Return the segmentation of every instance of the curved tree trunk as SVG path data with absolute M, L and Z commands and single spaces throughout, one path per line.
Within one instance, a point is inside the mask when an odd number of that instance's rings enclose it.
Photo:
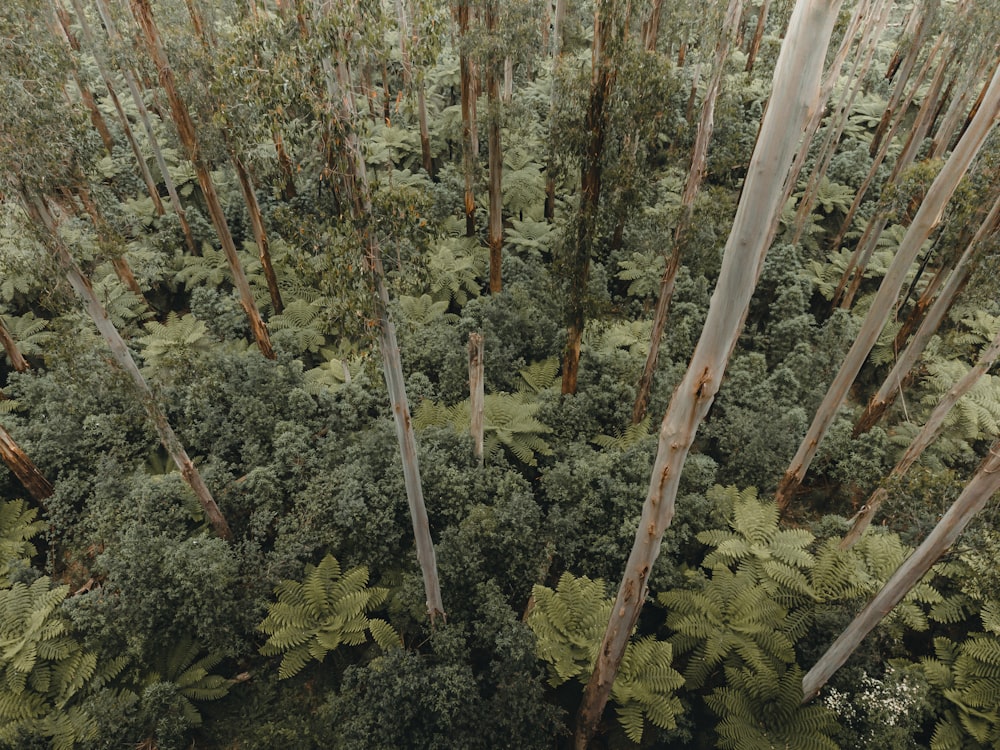
M 775 220 L 782 207 L 782 190 L 801 135 L 806 129 L 813 108 L 822 107 L 819 92 L 825 54 L 841 2 L 837 0 L 796 3 L 775 70 L 773 87 L 723 258 L 722 268 L 698 345 L 664 417 L 649 487 L 631 552 L 592 675 L 585 690 L 577 720 L 575 748 L 584 750 L 594 735 L 608 699 L 627 644 L 646 598 L 649 574 L 658 555 L 663 534 L 671 522 L 681 470 L 700 423 L 714 400 L 730 355 L 738 338 L 767 249 L 766 233 L 760 231 L 761 223 Z
M 798 489 L 819 446 L 884 325 L 887 316 L 899 293 L 908 270 L 923 243 L 940 221 L 945 207 L 991 130 L 1000 111 L 1000 66 L 994 73 L 989 93 L 976 119 L 961 140 L 929 189 L 900 246 L 855 340 L 816 414 L 810 427 L 777 490 L 776 499 L 780 508 L 785 509 Z
M 0 342 L 15 371 L 20 372 L 25 372 L 30 369 L 30 365 L 23 356 L 15 340 L 5 325 L 2 316 L 0 316 Z
M 0 423 L 0 457 L 23 486 L 37 503 L 44 508 L 46 500 L 53 494 L 54 488 L 33 462 L 18 445 L 8 431 Z

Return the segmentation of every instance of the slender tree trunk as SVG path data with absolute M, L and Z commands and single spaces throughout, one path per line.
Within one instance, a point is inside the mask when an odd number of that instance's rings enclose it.
M 131 70 L 123 67 L 122 72 L 146 134 L 174 212 L 180 224 L 189 252 L 196 254 L 198 250 L 182 203 L 160 147 L 136 77 Z M 112 16 L 105 0 L 96 0 L 96 5 L 110 41 L 114 44 L 119 43 L 121 39 Z M 96 57 L 99 48 L 85 21 L 81 20 L 81 24 Z M 79 0 L 72 0 L 74 10 L 79 19 L 84 19 L 84 12 Z
M 415 88 L 417 105 L 418 124 L 421 146 L 422 165 L 429 176 L 434 179 L 434 169 L 430 146 L 430 139 L 427 116 L 423 77 L 421 73 L 414 81 L 410 55 L 407 41 L 409 33 L 409 18 L 403 0 L 396 0 L 397 13 L 400 30 L 400 45 L 404 85 L 408 88 Z
M 762 0 L 758 15 L 755 31 L 748 49 L 747 56 L 747 62 L 745 68 L 745 72 L 752 72 L 762 39 L 766 24 L 770 6 L 772 0 Z
M 489 202 L 488 231 L 489 259 L 489 285 L 491 294 L 498 294 L 502 289 L 502 251 L 503 247 L 502 204 L 502 177 L 503 159 L 501 139 L 501 122 L 500 81 L 502 73 L 499 69 L 500 60 L 495 59 L 495 51 L 491 53 L 492 59 L 485 60 L 487 93 L 489 104 L 488 144 L 489 180 L 488 186 Z M 488 35 L 496 35 L 498 28 L 498 9 L 496 0 L 489 0 L 485 8 L 485 22 Z
M 201 153 L 194 126 L 185 104 L 178 93 L 172 72 L 160 39 L 148 0 L 129 0 L 132 11 L 143 32 L 147 49 L 157 69 L 161 84 L 167 94 L 179 136 L 196 171 L 210 214 L 229 264 L 233 279 L 243 307 L 248 317 L 255 340 L 263 355 L 271 360 L 275 358 L 266 326 L 261 317 L 243 269 L 209 170 Z
M 988 69 L 989 60 L 984 54 L 979 60 L 977 65 L 969 67 L 956 95 L 952 99 L 950 106 L 934 136 L 929 158 L 934 159 L 942 158 L 947 151 L 959 126 L 965 107 L 970 99 L 976 83 L 982 79 Z
M 455 11 L 459 34 L 460 56 L 460 94 L 461 100 L 463 152 L 463 171 L 465 184 L 464 207 L 466 222 L 466 236 L 473 237 L 476 231 L 475 218 L 474 176 L 477 153 L 475 133 L 476 129 L 475 119 L 474 86 L 472 75 L 472 64 L 468 54 L 464 47 L 469 28 L 469 0 L 458 0 Z
M 569 268 L 570 280 L 569 287 L 567 344 L 563 359 L 561 393 L 571 394 L 576 393 L 581 343 L 585 322 L 584 300 L 588 283 L 591 258 L 597 227 L 597 216 L 600 200 L 603 159 L 608 123 L 606 105 L 614 87 L 614 73 L 607 49 L 615 33 L 622 34 L 618 25 L 616 0 L 597 0 L 594 11 L 594 38 L 592 50 L 592 74 L 588 106 L 584 122 L 586 138 L 581 166 L 581 192 L 576 244 L 568 253 L 570 257 Z
M 872 396 L 865 410 L 854 427 L 855 437 L 871 429 L 879 420 L 894 400 L 906 375 L 912 371 L 931 338 L 935 334 L 957 295 L 966 284 L 981 242 L 991 233 L 995 232 L 1000 214 L 1000 198 L 998 198 L 989 214 L 967 246 L 937 298 L 930 307 L 925 318 L 910 342 L 900 355 L 876 394 Z
M 994 73 L 989 93 L 977 118 L 961 140 L 929 189 L 906 234 L 872 304 L 859 332 L 815 416 L 814 420 L 778 488 L 776 498 L 780 508 L 787 508 L 800 485 L 819 446 L 884 325 L 887 316 L 899 293 L 908 270 L 924 242 L 939 222 L 945 207 L 991 130 L 1000 111 L 1000 67 Z
M 157 187 L 144 156 L 132 130 L 131 125 L 118 97 L 110 74 L 98 55 L 95 54 L 95 60 L 100 74 L 108 92 L 109 98 L 114 106 L 121 126 L 135 158 L 137 166 L 157 215 L 162 216 L 165 212 Z M 68 38 L 73 44 L 68 14 L 61 4 L 57 4 L 57 15 Z M 89 34 L 85 18 L 81 15 L 77 17 L 83 29 Z
M 474 454 L 482 467 L 484 458 L 484 344 L 483 335 L 479 333 L 470 333 L 468 346 L 469 354 L 470 410 L 470 432 L 473 440 Z
M 395 327 L 389 315 L 389 297 L 384 281 L 381 244 L 370 226 L 364 226 L 359 236 L 367 250 L 366 265 L 376 292 L 374 297 L 375 313 L 379 321 L 379 339 L 383 370 L 393 414 L 403 467 L 404 481 L 413 529 L 418 560 L 424 583 L 427 609 L 432 626 L 438 616 L 445 618 L 434 549 L 421 485 L 416 441 L 411 418 Z M 345 137 L 348 192 L 352 194 L 349 201 L 357 224 L 364 222 L 371 216 L 372 209 L 366 167 L 354 126 L 358 117 L 356 106 L 350 92 L 350 76 L 346 63 L 338 60 L 335 75 L 331 60 L 325 58 L 323 62 L 331 106 L 339 106 L 339 114 L 347 128 Z
M 33 462 L 18 445 L 8 431 L 0 423 L 0 457 L 23 486 L 37 503 L 44 507 L 47 500 L 53 493 L 53 487 Z
M 695 353 L 664 417 L 649 488 L 631 552 L 590 681 L 585 690 L 577 720 L 575 748 L 583 750 L 593 737 L 609 696 L 628 641 L 646 598 L 648 577 L 658 555 L 663 534 L 671 522 L 681 470 L 700 423 L 714 400 L 730 355 L 738 339 L 767 250 L 766 233 L 760 230 L 762 222 L 775 221 L 782 206 L 782 190 L 801 135 L 807 126 L 813 108 L 823 106 L 819 93 L 823 62 L 841 1 L 796 2 L 776 66 L 771 98 L 766 109 L 731 233 L 726 245 L 720 275 Z
M 285 148 L 281 132 L 275 124 L 272 128 L 272 139 L 275 146 L 279 169 L 282 177 L 281 195 L 285 201 L 289 201 L 297 196 L 295 176 L 295 169 Z
M 30 365 L 23 356 L 15 340 L 6 327 L 1 315 L 0 317 L 0 341 L 9 360 L 15 371 L 20 372 L 25 372 L 30 369 Z
M 663 0 L 653 0 L 649 15 L 643 25 L 643 41 L 644 47 L 647 52 L 655 52 L 657 44 L 662 6 Z
M 233 150 L 231 156 L 231 161 L 235 169 L 244 199 L 247 206 L 252 230 L 258 250 L 258 255 L 266 281 L 273 310 L 275 314 L 280 314 L 284 309 L 276 274 L 271 261 L 270 248 L 261 210 L 251 178 L 242 160 Z
M 850 656 L 869 632 L 888 614 L 923 577 L 937 560 L 953 545 L 969 522 L 1000 488 L 1000 440 L 993 446 L 960 496 L 944 515 L 932 531 L 913 553 L 894 573 L 875 597 L 844 630 L 803 679 L 804 703 L 813 699 L 833 674 Z
M 638 385 L 632 416 L 632 424 L 639 424 L 645 417 L 657 365 L 660 347 L 684 244 L 693 213 L 693 207 L 707 168 L 708 149 L 714 126 L 714 109 L 733 35 L 739 23 L 741 6 L 741 0 L 730 0 L 716 46 L 713 72 L 702 108 L 702 112 L 697 128 L 690 169 L 682 196 L 680 217 L 674 233 L 671 254 L 661 279 L 659 292 L 653 318 L 650 347 Z
M 132 379 L 138 397 L 155 427 L 162 443 L 196 496 L 210 524 L 218 535 L 226 539 L 231 538 L 231 532 L 225 519 L 200 475 L 170 425 L 165 414 L 155 399 L 149 386 L 136 364 L 127 346 L 95 294 L 90 283 L 82 273 L 59 236 L 56 222 L 44 200 L 38 196 L 23 194 L 23 205 L 35 223 L 45 231 L 47 245 L 64 271 L 72 287 L 83 302 L 88 314 L 107 343 L 116 362 Z

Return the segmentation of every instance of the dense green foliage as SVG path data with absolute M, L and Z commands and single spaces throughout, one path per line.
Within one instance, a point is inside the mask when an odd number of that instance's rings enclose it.
M 560 393 L 559 371 L 579 224 L 581 154 L 587 149 L 593 3 L 569 3 L 559 60 L 550 55 L 552 19 L 526 0 L 499 1 L 500 31 L 451 32 L 448 5 L 427 0 L 396 2 L 334 2 L 298 17 L 287 2 L 156 2 L 153 10 L 276 357 L 259 352 L 192 161 L 181 144 L 147 52 L 125 40 L 72 50 L 40 0 L 11 0 L 0 9 L 0 322 L 30 366 L 0 357 L 0 424 L 55 489 L 40 499 L 0 464 L 0 748 L 271 748 L 527 750 L 570 746 L 575 711 L 592 670 L 649 484 L 658 423 L 690 358 L 706 315 L 791 3 L 774 3 L 752 71 L 746 63 L 760 4 L 745 3 L 741 40 L 726 60 L 704 185 L 694 201 L 646 420 L 630 423 L 637 384 L 650 346 L 651 320 L 677 219 L 720 19 L 713 4 L 664 3 L 656 43 L 641 43 L 653 2 L 630 3 L 629 31 L 607 51 L 616 73 L 605 113 L 603 196 L 593 220 L 578 389 Z M 874 161 L 869 147 L 894 85 L 882 76 L 898 41 L 891 33 L 880 44 L 797 240 L 794 213 L 818 154 L 811 150 L 763 268 L 724 381 L 682 471 L 673 521 L 649 575 L 650 602 L 634 630 L 594 746 L 604 748 L 1000 748 L 1000 590 L 993 575 L 1000 544 L 988 512 L 883 622 L 817 700 L 802 706 L 801 676 L 933 526 L 1000 431 L 1000 379 L 986 374 L 960 401 L 918 466 L 890 486 L 891 503 L 855 547 L 839 548 L 848 520 L 880 483 L 937 404 L 1000 330 L 995 233 L 980 248 L 973 272 L 896 401 L 872 430 L 855 434 L 856 417 L 899 355 L 898 335 L 939 272 L 946 276 L 996 192 L 1000 146 L 995 133 L 908 277 L 906 290 L 814 461 L 803 492 L 784 519 L 769 499 L 850 345 L 940 161 L 924 150 L 895 185 L 886 181 L 907 134 L 900 132 L 839 247 L 831 245 Z M 420 473 L 447 617 L 429 623 L 378 341 L 369 237 L 379 240 L 417 438 Z M 115 363 L 47 248 L 62 241 L 82 269 L 232 530 L 231 540 L 214 534 L 204 509 L 162 445 L 134 384 Z M 471 167 L 476 232 L 465 236 L 461 54 L 485 61 L 500 50 L 509 59 L 510 89 L 496 111 L 479 101 L 481 148 Z M 496 115 L 502 132 L 502 291 L 489 292 L 487 131 Z M 467 341 L 472 332 L 485 337 L 484 462 L 472 455 Z M 862 232 L 883 213 L 888 221 L 860 278 L 853 306 L 830 307 Z M 272 295 L 233 157 L 250 170 L 282 305 Z M 989 13 L 947 10 L 930 25 L 992 37 Z M 362 182 L 344 155 L 356 135 L 366 164 L 371 216 L 352 214 Z M 24 210 L 24 197 L 44 194 L 58 220 L 57 241 Z M 126 94 L 126 70 L 141 80 L 155 143 Z M 346 119 L 329 98 L 343 72 L 361 115 Z M 167 208 L 160 214 L 137 172 L 127 126 Z M 177 187 L 196 255 L 167 194 L 166 177 Z M 420 98 L 429 112 L 428 173 L 420 144 Z M 114 147 L 105 149 L 88 119 L 104 118 Z M 127 41 L 135 24 L 120 2 L 113 11 Z M 199 40 L 187 8 L 200 9 L 208 36 Z M 101 31 L 96 4 L 82 3 L 93 30 Z M 117 89 L 126 119 L 119 120 L 106 83 Z M 932 95 L 919 85 L 908 118 Z M 69 15 L 67 30 L 82 38 L 81 20 Z

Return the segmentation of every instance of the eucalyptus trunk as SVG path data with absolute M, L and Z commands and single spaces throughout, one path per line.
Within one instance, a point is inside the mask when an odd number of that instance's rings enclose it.
M 503 158 L 501 138 L 501 118 L 500 85 L 502 74 L 500 61 L 495 50 L 491 50 L 489 59 L 485 60 L 487 93 L 489 105 L 488 140 L 488 152 L 489 180 L 488 185 L 489 205 L 488 228 L 489 264 L 489 286 L 491 294 L 499 294 L 502 289 L 502 251 L 503 247 L 502 190 L 502 178 Z M 485 11 L 486 32 L 494 38 L 498 29 L 498 13 L 497 0 L 488 0 Z
M 877 340 L 892 307 L 897 299 L 908 270 L 915 259 L 923 243 L 940 221 L 945 207 L 989 134 L 1000 112 L 1000 68 L 996 69 L 984 104 L 973 123 L 958 144 L 930 187 L 902 241 L 896 255 L 885 276 L 857 335 L 815 416 L 813 422 L 779 485 L 776 496 L 779 507 L 785 510 L 798 489 L 821 442 L 869 353 Z
M 483 334 L 478 333 L 470 333 L 468 346 L 469 356 L 470 412 L 470 431 L 473 441 L 474 455 L 482 467 L 484 456 L 484 344 Z
M 747 61 L 745 67 L 745 72 L 752 72 L 761 43 L 771 3 L 771 0 L 762 0 L 758 15 L 757 22 L 754 33 L 747 51 Z
M 783 188 L 797 148 L 808 148 L 808 143 L 798 144 L 814 108 L 824 106 L 819 94 L 824 58 L 842 0 L 816 0 L 796 3 L 776 66 L 772 89 L 724 255 L 720 274 L 695 353 L 663 419 L 651 479 L 636 536 L 590 681 L 585 690 L 577 720 L 575 748 L 584 750 L 596 731 L 631 634 L 646 599 L 649 575 L 660 549 L 661 540 L 672 519 L 682 466 L 693 442 L 697 427 L 711 406 L 747 314 L 749 303 L 767 251 L 766 233 L 761 231 L 762 222 L 775 220 L 781 209 Z
M 22 354 L 18 346 L 16 341 L 7 329 L 2 316 L 0 316 L 0 342 L 14 370 L 18 372 L 25 372 L 31 367 Z
M 955 542 L 970 521 L 1000 488 L 1000 440 L 994 444 L 961 494 L 927 537 L 893 574 L 872 600 L 843 631 L 805 676 L 803 680 L 804 703 L 813 699 L 830 678 L 857 648 L 865 637 L 906 595 L 921 580 L 931 567 Z
M 464 207 L 466 223 L 466 236 L 473 237 L 476 231 L 474 183 L 475 165 L 478 154 L 475 134 L 477 128 L 476 124 L 475 95 L 471 61 L 465 46 L 469 29 L 470 6 L 468 0 L 458 0 L 455 10 L 455 16 L 458 28 L 460 49 L 459 53 L 460 63 L 460 93 L 462 121 L 462 136 L 464 191 Z
M 684 245 L 693 213 L 694 203 L 707 170 L 708 149 L 714 126 L 714 109 L 733 36 L 741 15 L 741 0 L 730 0 L 719 38 L 716 45 L 713 72 L 706 94 L 696 132 L 691 164 L 682 198 L 680 215 L 673 237 L 671 254 L 661 279 L 653 320 L 649 350 L 638 386 L 632 414 L 632 424 L 637 424 L 645 418 L 658 360 L 658 355 L 667 318 Z
M 71 286 L 82 301 L 89 316 L 108 345 L 114 360 L 131 378 L 138 397 L 154 426 L 165 449 L 172 458 L 185 481 L 193 491 L 210 524 L 219 536 L 226 539 L 232 538 L 229 526 L 197 469 L 191 461 L 134 360 L 127 346 L 96 295 L 88 279 L 84 276 L 59 235 L 56 221 L 43 198 L 32 194 L 22 194 L 23 204 L 30 217 L 45 232 L 46 245 L 64 271 Z
M 937 331 L 958 294 L 967 282 L 981 243 L 990 234 L 996 231 L 998 218 L 1000 218 L 1000 197 L 995 201 L 992 209 L 966 247 L 936 299 L 930 306 L 924 319 L 913 337 L 897 358 L 895 365 L 886 377 L 878 391 L 872 396 L 854 428 L 855 437 L 871 429 L 879 420 L 894 400 L 903 382 L 916 365 L 930 340 Z
M 167 59 L 148 0 L 129 0 L 132 12 L 142 31 L 148 52 L 157 69 L 160 82 L 167 94 L 178 134 L 195 169 L 211 218 L 219 237 L 222 248 L 226 256 L 241 303 L 248 318 L 256 342 L 263 355 L 270 359 L 275 359 L 266 325 L 261 317 L 244 271 L 209 169 L 201 152 L 194 125 L 187 108 L 176 87 L 172 70 Z

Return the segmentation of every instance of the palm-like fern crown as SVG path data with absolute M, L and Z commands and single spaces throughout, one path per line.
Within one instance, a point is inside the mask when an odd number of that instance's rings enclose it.
M 198 658 L 201 651 L 200 643 L 189 637 L 181 640 L 171 648 L 160 653 L 153 670 L 144 677 L 143 686 L 147 691 L 150 687 L 163 683 L 172 683 L 180 700 L 180 707 L 185 720 L 191 726 L 199 726 L 202 722 L 202 717 L 194 702 L 217 700 L 227 695 L 234 681 L 208 672 L 221 661 L 221 656 L 216 654 L 208 654 Z
M 46 523 L 39 521 L 34 521 L 38 511 L 26 507 L 24 502 L 19 500 L 0 503 L 0 588 L 10 586 L 9 576 L 12 562 L 20 560 L 28 560 L 37 552 L 30 540 L 46 529 Z
M 572 679 L 586 683 L 593 669 L 602 637 L 611 614 L 613 599 L 606 596 L 604 583 L 564 572 L 554 590 L 537 584 L 533 589 L 534 606 L 526 619 L 536 637 L 536 652 L 548 665 L 550 686 L 556 687 Z M 682 709 L 675 692 L 685 681 L 672 667 L 672 649 L 670 644 L 647 637 L 628 643 L 611 695 L 619 721 L 627 736 L 636 743 L 641 741 L 646 720 L 662 728 L 673 728 Z
M 342 645 L 359 645 L 366 642 L 368 633 L 381 648 L 399 646 L 399 636 L 387 622 L 366 616 L 369 612 L 384 603 L 389 589 L 367 587 L 369 575 L 367 568 L 359 567 L 342 574 L 339 562 L 331 555 L 327 555 L 317 566 L 308 568 L 304 581 L 283 581 L 276 588 L 278 601 L 268 606 L 268 615 L 258 628 L 270 636 L 261 649 L 263 655 L 283 655 L 278 677 L 282 679 L 295 675 L 312 659 L 322 661 L 329 652 Z

